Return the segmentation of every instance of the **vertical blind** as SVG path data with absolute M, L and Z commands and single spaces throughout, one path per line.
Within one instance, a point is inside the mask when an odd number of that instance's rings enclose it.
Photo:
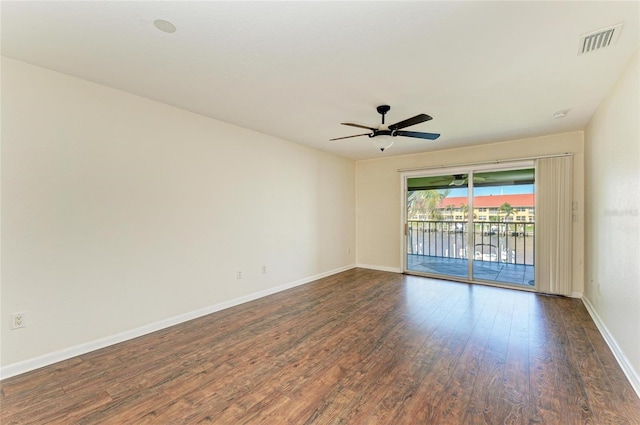
M 572 287 L 572 156 L 537 159 L 536 170 L 536 214 L 535 279 L 537 288 L 539 292 L 570 296 Z

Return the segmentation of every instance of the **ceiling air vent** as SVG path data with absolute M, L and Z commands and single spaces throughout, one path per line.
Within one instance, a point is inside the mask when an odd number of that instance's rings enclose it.
M 578 55 L 580 55 L 605 48 L 615 43 L 623 25 L 622 23 L 602 29 L 586 34 L 580 36 L 579 43 L 579 48 Z

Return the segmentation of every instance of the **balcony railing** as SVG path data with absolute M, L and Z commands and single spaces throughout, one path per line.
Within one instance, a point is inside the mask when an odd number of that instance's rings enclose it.
M 534 265 L 535 229 L 535 223 L 473 221 L 473 244 L 472 258 L 476 260 L 527 265 Z M 407 238 L 408 246 L 406 251 L 410 254 L 437 257 L 465 259 L 469 258 L 468 241 L 468 223 L 464 221 L 446 221 L 428 220 L 424 221 L 408 220 Z

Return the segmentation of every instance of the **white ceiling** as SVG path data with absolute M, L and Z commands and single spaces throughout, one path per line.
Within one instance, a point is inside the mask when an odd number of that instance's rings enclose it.
M 2 55 L 89 80 L 274 136 L 357 160 L 458 147 L 583 129 L 639 45 L 640 2 L 589 1 L 477 2 L 100 2 L 17 2 L 1 1 Z M 348 120 L 377 126 L 381 120 L 374 107 L 380 104 L 392 105 L 386 123 L 393 123 L 424 112 L 435 119 L 406 129 L 443 134 L 435 141 L 399 137 L 393 147 L 381 154 L 365 136 L 330 143 L 328 139 L 365 132 L 338 124 Z M 615 46 L 578 57 L 579 35 L 622 22 L 624 26 Z M 157 19 L 170 20 L 178 29 L 173 35 L 161 32 L 151 24 Z M 570 109 L 566 119 L 552 119 L 554 111 Z

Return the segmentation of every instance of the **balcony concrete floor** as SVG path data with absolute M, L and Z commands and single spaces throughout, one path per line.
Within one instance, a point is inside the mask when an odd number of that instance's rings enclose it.
M 526 265 L 484 261 L 480 260 L 473 260 L 473 276 L 475 280 L 493 281 L 502 283 L 534 286 L 534 266 Z M 461 259 L 410 254 L 407 257 L 407 269 L 411 271 L 441 275 L 445 275 L 457 277 L 468 278 L 468 267 L 466 259 Z

